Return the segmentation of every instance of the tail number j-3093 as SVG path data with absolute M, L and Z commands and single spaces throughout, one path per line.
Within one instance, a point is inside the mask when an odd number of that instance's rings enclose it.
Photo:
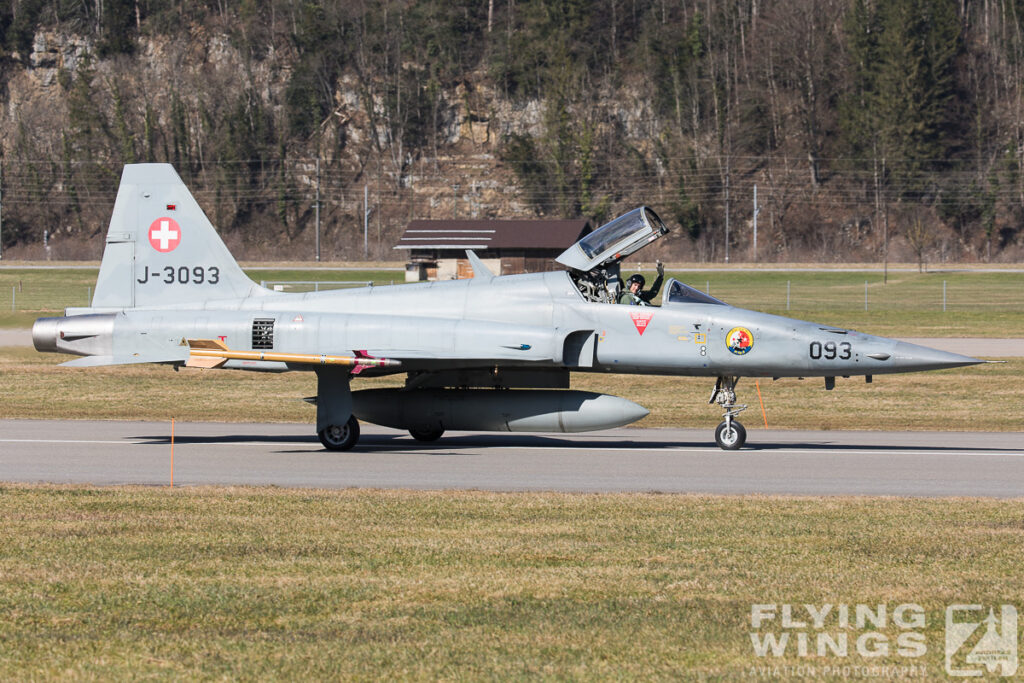
M 157 283 L 171 285 L 204 284 L 217 285 L 220 280 L 219 266 L 167 266 L 160 268 L 152 268 L 145 266 L 142 273 L 142 277 L 137 278 L 138 284 Z
M 837 359 L 844 360 L 849 360 L 852 356 L 852 345 L 848 342 L 842 342 L 838 344 L 831 341 L 823 343 L 819 341 L 811 341 L 809 347 L 809 355 L 811 359 L 818 360 L 818 359 L 833 360 Z

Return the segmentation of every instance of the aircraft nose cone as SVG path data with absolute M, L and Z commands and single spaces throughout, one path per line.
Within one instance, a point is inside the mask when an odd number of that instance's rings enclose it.
M 986 361 L 963 355 L 905 342 L 896 342 L 890 362 L 893 367 L 903 370 L 932 370 L 959 367 L 983 363 Z

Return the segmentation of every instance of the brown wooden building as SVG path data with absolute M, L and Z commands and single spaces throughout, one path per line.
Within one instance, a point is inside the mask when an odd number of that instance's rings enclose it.
M 465 255 L 467 249 L 472 249 L 496 275 L 554 270 L 559 268 L 554 259 L 566 249 L 593 229 L 586 219 L 564 220 L 481 220 L 415 220 L 409 223 L 395 248 L 408 251 L 406 281 L 459 279 L 472 276 L 472 270 Z

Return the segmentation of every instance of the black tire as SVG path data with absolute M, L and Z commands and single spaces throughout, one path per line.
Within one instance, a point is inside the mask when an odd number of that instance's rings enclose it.
M 724 421 L 715 429 L 715 440 L 718 446 L 724 450 L 738 450 L 744 445 L 746 438 L 746 431 L 742 424 L 735 420 L 732 420 L 732 429 L 728 430 L 728 424 Z
M 334 451 L 346 451 L 351 449 L 358 441 L 360 434 L 360 430 L 358 421 L 354 416 L 350 416 L 347 422 L 343 425 L 329 425 L 323 430 L 317 433 L 321 442 L 326 449 Z
M 409 432 L 412 437 L 418 441 L 425 442 L 433 442 L 438 440 L 444 433 L 444 429 L 438 429 L 434 430 L 430 429 L 418 430 L 414 429 L 410 429 Z

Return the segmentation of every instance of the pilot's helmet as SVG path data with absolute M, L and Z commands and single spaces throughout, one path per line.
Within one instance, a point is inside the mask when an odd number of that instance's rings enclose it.
M 645 278 L 640 274 L 634 274 L 628 279 L 627 284 L 627 289 L 634 283 L 638 283 L 641 289 L 645 286 Z

